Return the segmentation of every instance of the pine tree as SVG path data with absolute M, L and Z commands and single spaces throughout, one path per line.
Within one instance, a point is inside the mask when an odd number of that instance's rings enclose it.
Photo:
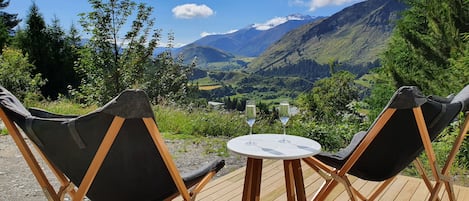
M 17 14 L 10 14 L 3 11 L 0 11 L 0 54 L 2 53 L 3 49 L 3 48 L 9 41 L 13 32 L 13 28 L 22 20 L 17 19 Z M 0 10 L 4 9 L 9 5 L 9 1 L 5 2 L 3 1 L 5 0 L 0 0 Z
M 65 32 L 60 25 L 58 18 L 54 18 L 50 27 L 46 24 L 36 4 L 33 4 L 30 8 L 26 21 L 26 30 L 19 30 L 16 37 L 17 42 L 17 46 L 29 55 L 29 62 L 36 66 L 35 73 L 40 73 L 45 81 L 46 79 L 46 83 L 41 89 L 43 95 L 48 98 L 55 99 L 61 94 L 67 95 L 69 86 L 77 87 L 79 82 L 77 75 L 74 68 L 74 64 L 78 57 L 78 52 L 75 45 L 70 43 Z
M 0 11 L 0 19 L 3 21 L 4 25 L 11 34 L 13 32 L 13 28 L 22 20 L 18 19 L 17 18 L 17 14 L 10 14 L 3 11 Z M 0 0 L 0 10 L 2 10 L 9 6 L 10 1 L 9 0 L 5 2 L 5 0 Z
M 42 16 L 39 12 L 39 9 L 35 3 L 30 7 L 26 22 L 26 29 L 24 30 L 24 34 L 19 34 L 20 38 L 19 45 L 23 52 L 29 55 L 29 61 L 36 67 L 34 73 L 40 73 L 47 83 L 49 73 L 47 67 L 48 54 L 47 56 L 48 49 L 44 42 L 47 41 L 46 30 L 46 24 Z M 46 96 L 49 94 L 43 94 Z M 46 91 L 42 90 L 43 93 Z
M 417 85 L 425 94 L 447 94 L 462 88 L 462 86 L 453 82 L 462 79 L 467 79 L 456 73 L 454 66 L 450 61 L 463 55 L 464 48 L 463 33 L 467 33 L 469 29 L 469 1 L 465 0 L 406 0 L 410 8 L 403 13 L 403 17 L 398 23 L 389 45 L 383 57 L 383 64 L 387 71 L 393 78 L 397 87 L 404 85 Z
M 78 86 L 79 81 L 74 69 L 74 64 L 77 59 L 78 55 L 75 44 L 71 44 L 65 32 L 60 25 L 59 19 L 55 17 L 52 21 L 52 24 L 46 28 L 45 33 L 48 39 L 43 43 L 47 48 L 47 65 L 43 67 L 45 75 L 48 80 L 48 82 L 44 88 L 45 94 L 53 99 L 57 98 L 59 94 L 67 95 L 69 86 L 73 88 Z

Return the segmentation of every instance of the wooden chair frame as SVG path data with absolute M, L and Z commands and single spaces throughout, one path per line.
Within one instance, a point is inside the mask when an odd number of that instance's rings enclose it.
M 24 139 L 22 134 L 13 121 L 8 118 L 2 108 L 0 108 L 0 117 L 3 121 L 10 135 L 13 139 L 27 163 L 36 178 L 48 201 L 63 201 L 67 193 L 73 201 L 83 200 L 112 145 L 125 121 L 123 117 L 115 116 L 103 139 L 82 181 L 80 186 L 76 186 L 57 168 L 47 159 L 37 146 L 33 145 L 41 157 L 49 167 L 57 179 L 60 183 L 60 188 L 56 191 L 52 185 L 39 164 L 37 159 Z M 215 174 L 213 171 L 207 174 L 197 185 L 190 189 L 187 188 L 179 172 L 161 135 L 153 118 L 141 118 L 148 130 L 150 135 L 166 166 L 179 192 L 165 200 L 171 200 L 180 195 L 185 201 L 194 200 L 196 196 Z
M 382 181 L 380 185 L 367 197 L 353 187 L 347 175 L 348 172 L 367 148 L 397 109 L 388 108 L 381 116 L 346 162 L 341 169 L 336 169 L 327 165 L 313 157 L 302 159 L 307 164 L 321 176 L 326 180 L 322 187 L 316 193 L 313 200 L 325 200 L 334 188 L 340 183 L 343 185 L 351 200 L 354 201 L 358 199 L 363 200 L 375 200 L 386 188 L 392 182 L 395 177 Z M 450 200 L 456 200 L 452 184 L 452 180 L 449 174 L 449 170 L 469 128 L 469 118 L 467 112 L 465 120 L 455 141 L 452 150 L 448 156 L 445 164 L 441 172 L 437 165 L 436 157 L 433 149 L 421 108 L 417 107 L 412 109 L 425 150 L 425 152 L 428 157 L 432 173 L 435 179 L 435 184 L 431 183 L 428 177 L 425 173 L 421 162 L 417 158 L 414 162 L 421 176 L 430 192 L 430 196 L 429 200 L 439 200 L 438 194 L 443 184 L 445 185 Z

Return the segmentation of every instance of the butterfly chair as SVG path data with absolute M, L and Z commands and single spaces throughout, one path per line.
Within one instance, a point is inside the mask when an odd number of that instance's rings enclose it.
M 463 109 L 467 109 L 468 101 L 468 88 L 460 92 L 454 100 L 432 96 L 426 97 L 415 87 L 405 86 L 397 90 L 387 105 L 369 129 L 355 134 L 348 146 L 335 153 L 323 152 L 313 157 L 306 158 L 303 160 L 326 180 L 322 187 L 316 192 L 314 200 L 324 200 L 339 183 L 344 185 L 351 200 L 375 200 L 385 188 L 391 183 L 395 176 L 410 164 L 425 150 L 428 157 L 432 173 L 438 184 L 434 185 L 422 174 L 431 193 L 431 200 L 438 198 L 438 191 L 442 184 L 446 184 L 450 199 L 454 200 L 454 195 L 450 182 L 443 179 L 447 173 L 452 161 L 448 161 L 446 169 L 440 172 L 438 170 L 436 159 L 431 143 L 444 128 L 448 126 Z M 382 183 L 367 197 L 353 187 L 348 175 L 352 175 L 364 180 L 380 182 Z M 455 147 L 453 155 L 447 158 L 453 158 L 459 147 Z M 420 170 L 424 170 L 420 163 L 416 162 Z M 465 127 L 461 133 L 467 132 L 467 121 Z M 459 137 L 457 141 L 462 141 L 463 137 Z
M 58 201 L 63 200 L 66 193 L 74 201 L 81 200 L 86 196 L 92 201 L 107 200 L 170 200 L 180 195 L 185 200 L 194 200 L 196 196 L 208 182 L 225 164 L 220 158 L 195 171 L 181 176 L 158 130 L 147 95 L 142 90 L 126 90 L 104 106 L 95 111 L 83 116 L 75 116 L 59 115 L 36 109 L 27 110 L 18 99 L 5 89 L 0 86 L 0 116 L 39 183 L 48 200 Z M 30 148 L 23 138 L 20 129 L 25 133 L 60 182 L 60 188 L 56 191 L 51 185 L 37 161 Z

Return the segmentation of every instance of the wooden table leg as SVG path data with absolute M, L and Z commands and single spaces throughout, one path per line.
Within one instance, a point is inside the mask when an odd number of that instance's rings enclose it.
M 242 201 L 259 201 L 260 195 L 261 176 L 262 174 L 262 159 L 258 159 L 250 158 L 248 157 L 247 161 L 245 177 L 243 193 Z
M 283 161 L 284 165 L 284 170 L 285 176 L 286 188 L 287 200 L 290 201 L 294 201 L 295 199 L 295 187 L 293 171 L 292 160 L 285 160 Z
M 306 200 L 303 177 L 300 160 L 298 159 L 294 159 L 296 160 L 284 160 L 284 164 L 285 180 L 286 184 L 287 200 L 290 201 L 294 201 L 295 199 L 295 194 L 298 201 L 306 201 Z
M 304 184 L 303 176 L 301 167 L 301 163 L 299 159 L 292 161 L 294 179 L 295 179 L 296 192 L 298 201 L 306 201 L 306 198 Z

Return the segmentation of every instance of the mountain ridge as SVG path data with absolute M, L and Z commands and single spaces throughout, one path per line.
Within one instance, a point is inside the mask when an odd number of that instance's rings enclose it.
M 280 39 L 286 33 L 312 21 L 323 18 L 324 17 L 313 17 L 306 15 L 293 14 L 286 17 L 287 20 L 283 23 L 278 24 L 267 29 L 260 29 L 259 25 L 253 24 L 234 32 L 223 34 L 209 35 L 195 41 L 194 42 L 182 47 L 175 51 L 176 55 L 182 55 L 183 61 L 192 61 L 193 57 L 196 56 L 200 59 L 200 65 L 204 66 L 208 64 L 203 62 L 211 60 L 210 55 L 200 54 L 204 51 L 197 50 L 197 48 L 214 48 L 222 54 L 230 54 L 239 57 L 257 57 L 266 49 L 276 41 Z M 227 58 L 226 62 L 232 62 L 231 58 Z
M 405 5 L 395 0 L 368 0 L 350 6 L 323 20 L 310 23 L 288 33 L 281 39 L 271 46 L 260 56 L 252 61 L 248 66 L 253 71 L 266 69 L 277 68 L 297 64 L 302 60 L 309 60 L 317 62 L 321 64 L 327 64 L 331 60 L 354 65 L 363 65 L 370 62 L 374 62 L 378 57 L 379 53 L 384 49 L 385 45 L 391 34 L 394 26 L 393 22 L 400 17 L 398 13 L 405 9 Z

